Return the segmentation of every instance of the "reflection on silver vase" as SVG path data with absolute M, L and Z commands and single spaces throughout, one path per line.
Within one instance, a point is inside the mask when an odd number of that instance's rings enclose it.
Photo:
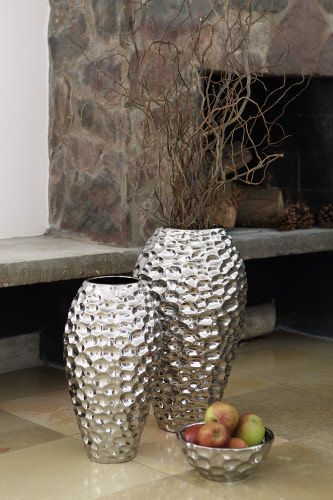
M 108 276 L 85 281 L 74 299 L 69 312 L 64 337 L 66 369 L 70 392 L 80 430 L 89 458 L 98 463 L 113 463 L 131 460 L 136 454 L 139 441 L 148 413 L 155 380 L 160 331 L 150 295 L 145 288 L 134 278 L 118 276 Z
M 154 411 L 160 427 L 175 433 L 184 423 L 202 420 L 207 405 L 222 398 L 231 368 L 236 346 L 239 339 L 242 316 L 246 300 L 246 278 L 244 266 L 230 237 L 222 228 L 201 231 L 159 228 L 148 241 L 139 257 L 135 271 L 135 275 L 145 282 L 159 297 L 162 327 L 162 351 L 159 377 L 157 381 L 154 398 Z

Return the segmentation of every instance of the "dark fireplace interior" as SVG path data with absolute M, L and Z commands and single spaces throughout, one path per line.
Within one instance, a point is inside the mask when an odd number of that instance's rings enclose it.
M 284 153 L 284 158 L 272 165 L 268 174 L 268 181 L 272 186 L 282 188 L 286 204 L 294 203 L 298 201 L 305 202 L 316 214 L 322 205 L 332 202 L 333 196 L 333 78 L 317 78 L 313 77 L 298 96 L 286 107 L 284 115 L 280 118 L 280 123 L 288 136 L 281 148 Z M 280 83 L 279 79 L 266 77 L 265 84 L 269 87 L 273 88 Z M 296 83 L 296 78 L 288 78 L 287 83 Z M 254 96 L 256 99 L 256 89 L 254 89 Z
M 294 77 L 286 77 L 285 88 L 289 88 L 285 97 L 281 98 L 266 116 L 269 123 L 276 120 L 278 124 L 272 128 L 271 142 L 276 143 L 274 147 L 262 143 L 258 151 L 266 153 L 283 153 L 284 157 L 271 164 L 267 169 L 263 185 L 280 188 L 283 193 L 285 205 L 297 202 L 305 202 L 316 214 L 323 205 L 333 202 L 333 78 L 314 77 L 310 78 Z M 268 95 L 272 94 L 271 103 L 276 102 L 278 96 L 282 96 L 285 91 L 280 89 L 284 83 L 283 78 L 274 76 L 263 76 L 251 84 L 251 97 L 257 104 L 262 104 Z M 251 135 L 254 142 L 259 144 L 264 134 L 263 123 L 259 121 L 254 125 Z M 212 87 L 207 94 L 212 96 L 217 94 L 221 79 L 221 73 L 215 72 Z M 255 111 L 255 107 L 250 104 L 245 110 L 243 119 L 248 119 Z M 256 181 L 262 180 L 262 173 L 258 172 L 256 176 Z M 235 132 L 234 140 L 242 140 Z M 254 159 L 248 166 L 255 166 Z M 280 142 L 285 133 L 286 139 Z M 221 94 L 223 100 L 223 90 Z

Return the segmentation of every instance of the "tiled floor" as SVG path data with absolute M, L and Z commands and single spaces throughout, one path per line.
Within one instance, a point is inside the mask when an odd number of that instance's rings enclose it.
M 297 335 L 278 332 L 267 337 L 250 341 L 240 347 L 225 395 L 226 399 L 236 404 L 241 412 L 251 410 L 261 415 L 267 425 L 275 431 L 276 441 L 267 460 L 255 476 L 241 483 L 229 484 L 210 482 L 202 478 L 185 461 L 178 448 L 175 436 L 159 429 L 151 416 L 141 439 L 139 453 L 134 461 L 118 465 L 99 465 L 89 461 L 82 445 L 66 387 L 64 372 L 50 368 L 38 368 L 0 375 L 0 500 L 92 500 L 96 499 L 133 500 L 179 500 L 216 499 L 239 500 L 294 500 L 333 499 L 333 343 Z

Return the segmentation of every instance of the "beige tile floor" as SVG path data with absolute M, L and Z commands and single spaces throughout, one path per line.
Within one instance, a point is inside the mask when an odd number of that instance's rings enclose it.
M 175 436 L 159 429 L 151 416 L 143 433 L 137 458 L 129 463 L 115 465 L 99 465 L 89 461 L 83 448 L 67 391 L 64 371 L 41 367 L 0 375 L 0 500 L 92 500 L 97 499 L 132 500 L 179 500 L 215 499 L 238 500 L 294 500 L 333 499 L 333 342 L 278 331 L 270 336 L 246 342 L 240 347 L 225 395 L 228 400 L 236 404 L 242 412 L 251 410 L 261 415 L 276 434 L 275 443 L 267 460 L 255 476 L 241 483 L 228 484 L 211 482 L 204 479 L 188 465 L 179 451 Z

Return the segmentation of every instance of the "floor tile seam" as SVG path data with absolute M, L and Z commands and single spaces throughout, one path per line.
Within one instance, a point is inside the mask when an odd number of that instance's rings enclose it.
M 0 412 L 7 414 L 9 416 L 13 416 L 31 424 L 33 424 L 45 430 L 51 431 L 60 435 L 63 437 L 69 437 L 73 436 L 73 434 L 69 435 L 66 434 L 55 430 L 53 428 L 42 425 L 38 423 L 37 422 L 21 416 L 10 412 L 1 408 L 0 407 Z
M 273 341 L 267 342 L 267 345 L 255 346 L 256 345 L 250 346 L 239 346 L 236 350 L 236 357 L 238 352 L 245 353 L 245 352 L 256 351 L 266 349 L 280 349 L 287 350 L 298 351 L 302 353 L 309 354 L 310 343 L 314 342 L 318 347 L 320 342 L 326 342 L 322 340 L 319 342 L 314 338 L 313 340 L 306 338 L 307 339 L 303 344 L 298 342 L 295 340 L 290 341 L 291 343 L 288 342 L 288 340 L 282 341 L 283 340 L 277 341 Z M 328 341 L 329 346 L 333 348 L 333 341 Z M 326 357 L 330 354 L 322 354 Z M 257 338 L 262 338 L 261 336 Z M 300 339 L 301 341 L 305 339 Z M 321 346 L 324 347 L 324 345 Z
M 318 395 L 318 389 L 316 389 L 305 387 L 300 387 L 300 385 L 304 382 L 309 382 L 318 376 L 314 376 L 316 377 L 307 377 L 303 379 L 297 379 L 296 381 L 280 383 L 279 385 L 286 386 L 296 389 L 301 390 L 305 390 L 308 392 L 314 393 Z M 328 375 L 332 376 L 332 372 L 328 372 L 327 374 L 326 372 L 319 375 L 322 376 Z M 332 395 L 333 397 L 333 393 L 332 391 Z M 332 386 L 333 388 L 333 383 Z
M 294 346 L 274 345 L 269 346 L 246 349 L 236 352 L 235 357 L 237 360 L 237 355 L 240 354 L 244 356 L 247 353 L 255 353 L 261 350 L 267 350 L 265 349 L 275 350 L 279 349 L 280 350 L 288 351 L 291 353 L 296 353 L 301 356 L 304 355 L 310 355 L 314 357 L 322 358 L 326 359 L 331 357 L 332 353 L 315 353 L 311 351 L 310 346 L 308 349 L 304 348 L 303 349 L 299 346 Z
M 303 444 L 296 443 L 295 441 L 291 440 L 290 439 L 289 443 L 283 443 L 282 446 L 288 444 L 296 447 L 301 449 L 302 450 L 306 450 L 317 453 L 319 455 L 327 461 L 327 458 L 329 458 L 328 462 L 333 464 L 333 455 L 328 455 L 322 450 Z M 300 439 L 302 438 L 297 438 Z
M 67 437 L 69 436 L 62 436 L 61 434 L 61 436 L 54 438 L 41 442 L 20 447 L 15 449 L 11 449 L 9 445 L 9 447 L 8 450 L 2 453 L 0 453 L 0 456 L 4 455 L 11 454 L 14 452 L 23 450 L 27 450 L 39 445 L 51 443 Z
M 35 397 L 55 392 L 58 392 L 62 390 L 65 390 L 65 388 L 63 389 L 59 389 L 47 390 L 47 392 L 36 393 L 28 395 L 24 395 L 24 396 L 18 398 L 4 399 L 0 399 L 0 405 L 3 403 L 5 403 L 13 401 L 17 401 L 21 399 L 25 399 L 31 397 Z
M 318 396 L 318 390 L 314 389 L 309 390 L 311 389 L 301 387 L 300 385 L 304 383 L 307 383 L 313 379 L 313 376 L 309 375 L 311 376 L 298 377 L 292 382 L 279 382 L 279 385 L 284 386 L 288 386 L 289 388 L 293 388 L 299 390 L 305 390 L 312 393 L 316 393 Z M 331 372 L 323 372 L 319 374 L 324 376 L 327 375 L 331 377 L 333 377 L 333 371 L 329 371 Z
M 319 335 L 315 335 L 310 333 L 303 332 L 297 329 L 295 329 L 285 326 L 281 326 L 275 331 L 280 331 L 285 333 L 288 334 L 296 335 L 308 338 L 310 339 L 319 340 L 330 342 L 333 342 L 333 339 L 330 337 L 324 337 Z
M 317 353 L 313 353 L 313 351 L 311 351 L 310 347 L 310 345 L 308 349 L 305 349 L 300 346 L 295 346 L 289 346 L 288 347 L 282 346 L 275 346 L 273 347 L 278 347 L 282 349 L 287 349 L 302 355 L 303 354 L 310 355 L 314 357 L 315 359 L 316 357 L 323 358 L 329 358 L 332 354 L 333 353 L 322 354 Z
M 324 376 L 330 375 L 331 377 L 333 374 L 332 375 L 332 370 L 330 367 L 330 370 L 326 372 L 322 372 L 314 374 L 308 378 L 315 381 L 318 379 Z M 333 379 L 332 377 L 332 381 L 333 383 Z M 332 367 L 333 369 L 333 364 Z
M 261 374 L 256 374 L 240 370 L 239 368 L 234 368 L 232 367 L 230 376 L 229 377 L 228 382 L 226 387 L 228 387 L 228 384 L 233 374 L 241 375 L 242 376 L 246 375 L 247 377 L 251 375 L 252 376 L 256 375 L 255 377 L 256 381 L 261 382 L 268 383 L 266 382 L 273 383 L 270 381 L 264 379 Z
M 288 442 L 291 444 L 302 448 L 310 449 L 309 450 L 317 452 L 324 456 L 326 459 L 327 457 L 327 453 L 325 453 L 322 449 L 318 448 L 313 445 L 309 444 L 303 444 L 296 442 L 300 440 L 300 439 L 304 439 L 301 437 L 299 438 L 292 439 Z M 332 456 L 332 462 L 333 460 L 333 452 L 328 454 L 330 455 L 328 456 Z
M 149 465 L 140 462 L 136 460 L 136 456 L 134 459 L 126 463 L 132 463 L 140 465 L 148 470 L 148 471 L 160 474 L 163 477 L 156 478 L 152 480 L 141 482 L 135 486 L 131 487 L 133 488 L 125 488 L 125 492 L 128 489 L 136 488 L 138 486 L 147 484 L 155 482 L 160 480 L 169 478 L 170 475 L 164 471 L 159 470 Z M 119 464 L 115 463 L 111 463 L 113 464 L 105 464 L 107 465 L 111 465 L 116 466 Z M 88 458 L 87 456 L 87 460 L 89 460 Z M 143 474 L 144 476 L 144 472 L 143 470 Z M 120 490 L 118 491 L 122 491 L 124 490 Z
M 247 375 L 254 375 L 254 373 L 245 372 L 238 368 L 239 367 L 235 368 L 233 367 L 232 366 L 231 371 L 228 381 L 229 381 L 233 374 L 241 375 L 244 376 L 244 374 Z M 260 378 L 262 378 L 261 375 L 261 374 L 256 377 L 260 382 Z
M 275 377 L 278 376 L 275 371 L 269 371 L 268 374 L 260 372 L 254 371 L 247 371 L 237 368 L 237 372 L 242 375 L 252 376 L 265 382 L 272 383 L 270 384 L 282 386 L 289 384 L 283 381 L 276 381 Z M 328 375 L 333 376 L 333 365 L 332 369 L 328 371 L 323 371 L 317 372 L 314 376 L 313 374 L 307 375 L 297 375 L 293 382 L 296 383 L 300 383 L 303 381 L 319 376 L 323 376 Z
M 245 358 L 246 354 L 255 353 L 260 353 L 260 351 L 269 351 L 269 354 L 279 351 L 281 352 L 282 350 L 282 355 L 287 354 L 300 354 L 298 355 L 302 356 L 305 354 L 309 356 L 311 354 L 307 353 L 294 350 L 296 349 L 291 349 L 283 347 L 278 347 L 277 349 L 269 347 L 265 347 L 263 348 L 257 349 L 250 351 L 244 351 L 240 354 Z M 236 353 L 233 363 L 238 365 L 236 369 L 239 370 L 239 368 L 238 364 L 242 363 L 244 361 L 240 359 L 240 358 Z M 287 361 L 286 360 L 283 364 L 285 367 L 289 364 L 293 364 L 293 362 Z M 327 359 L 328 356 L 322 356 L 318 355 L 318 357 L 322 358 Z M 263 353 L 261 358 L 265 359 L 265 355 Z M 281 362 L 279 366 L 279 367 L 282 366 Z
M 44 425 L 38 424 L 38 423 L 34 421 L 30 421 L 30 422 L 35 423 L 40 426 L 57 433 L 61 434 L 65 437 L 72 437 L 76 439 L 75 436 L 79 434 L 81 438 L 80 430 L 79 432 L 72 433 L 74 432 L 67 433 L 62 431 L 55 430 L 55 428 L 53 427 L 47 427 Z
M 289 350 L 289 346 L 281 346 L 280 344 L 270 343 L 269 345 L 265 346 L 259 346 L 251 348 L 252 349 L 249 348 L 245 350 L 241 351 L 237 351 L 237 347 L 235 356 L 237 357 L 238 352 L 243 352 L 241 353 L 256 351 L 264 350 L 271 349 L 269 350 L 276 349 Z
M 273 348 L 279 347 L 279 344 L 271 343 L 269 344 L 271 345 L 263 346 L 250 346 L 242 349 L 242 347 L 236 348 L 236 352 L 235 355 L 236 357 L 238 353 L 243 353 L 257 351 L 262 349 Z
M 274 390 L 275 389 L 287 389 L 301 393 L 298 396 L 304 396 L 304 393 L 309 393 L 313 396 L 316 395 L 320 397 L 325 398 L 315 390 L 309 390 L 306 388 L 301 387 L 297 387 L 293 384 L 283 383 L 275 383 L 269 386 L 259 389 L 254 390 L 241 393 L 233 394 L 227 396 L 227 399 L 231 399 L 230 400 L 244 396 L 254 395 L 256 394 Z M 326 398 L 329 402 L 333 401 L 333 393 L 332 396 Z M 298 379 L 297 383 L 301 382 Z
M 129 492 L 129 493 L 134 490 L 139 486 L 141 486 L 153 484 L 153 483 L 164 479 L 165 478 L 160 478 L 160 479 L 149 481 L 145 483 L 141 483 L 137 485 L 130 488 L 120 489 L 121 490 L 116 490 L 100 497 L 97 497 L 90 500 L 99 500 L 108 499 L 110 495 L 110 497 L 114 498 L 114 494 L 115 495 L 118 493 L 124 493 Z M 130 496 L 129 499 L 130 500 Z
M 79 439 L 74 437 L 76 436 L 79 436 L 81 439 L 82 437 L 81 433 L 78 427 L 78 431 L 80 432 L 71 433 L 69 434 L 63 433 L 63 434 L 68 437 L 73 437 L 75 439 Z
M 0 454 L 0 461 L 3 459 L 1 458 L 9 455 L 13 456 L 12 455 L 17 453 L 21 453 L 28 450 L 28 449 L 31 450 L 35 448 L 49 445 L 52 443 L 54 443 L 56 441 L 60 441 L 64 439 L 73 439 L 68 436 L 65 436 L 65 435 L 57 439 L 49 441 L 46 441 L 42 443 L 38 443 L 34 445 L 26 447 L 27 448 L 21 448 L 13 451 L 9 453 L 8 451 L 8 453 Z M 74 441 L 76 441 L 75 438 Z
M 237 373 L 243 375 L 255 377 L 256 379 L 270 384 L 270 387 L 267 387 L 267 389 L 276 385 L 280 386 L 281 385 L 285 385 L 281 382 L 278 382 L 275 380 L 267 378 L 261 373 L 250 371 L 244 371 L 237 368 Z M 261 389 L 258 390 L 264 390 L 265 388 Z M 247 391 L 250 392 L 255 392 L 253 391 Z M 232 375 L 232 370 L 231 373 Z
M 257 339 L 269 339 L 273 342 L 280 342 L 285 336 L 285 340 L 295 340 L 300 338 L 304 339 L 327 342 L 329 343 L 333 341 L 332 337 L 327 337 L 313 334 L 304 332 L 300 330 L 295 329 L 284 326 L 275 325 L 274 331 L 268 333 L 256 336 L 256 337 L 241 339 L 240 342 L 251 342 Z M 272 338 L 274 335 L 274 339 Z
M 126 492 L 130 493 L 135 490 L 138 486 L 147 486 L 152 485 L 155 483 L 157 483 L 166 479 L 168 480 L 172 478 L 167 476 L 165 476 L 167 477 L 157 479 L 136 485 L 129 488 L 118 490 L 113 492 L 108 495 L 104 495 L 101 497 L 97 497 L 93 500 L 100 500 L 107 499 L 109 495 L 112 497 L 118 493 L 126 493 Z M 182 478 L 177 477 L 176 479 L 182 483 L 184 483 L 196 489 L 201 492 L 202 491 L 206 493 L 208 492 L 205 489 L 198 486 L 192 484 L 185 480 L 180 479 Z M 213 497 L 211 493 L 209 493 L 210 498 L 214 499 L 221 498 L 214 495 Z M 174 480 L 174 474 L 172 477 Z M 145 464 L 141 464 L 139 465 L 143 465 Z M 129 499 L 130 500 L 131 496 Z
M 226 390 L 227 391 L 224 391 L 223 399 L 226 399 L 230 397 L 239 395 L 244 394 L 248 394 L 252 392 L 261 391 L 266 389 L 270 389 L 272 387 L 276 385 L 281 385 L 281 384 L 267 380 L 261 379 L 256 378 L 256 380 L 259 380 L 264 386 L 246 389 L 239 388 L 241 389 L 229 389 L 227 383 Z M 228 393 L 229 390 L 233 392 Z M 241 374 L 244 375 L 244 373 Z
M 18 401 L 24 399 L 32 398 L 44 395 L 56 393 L 54 392 L 62 392 L 66 390 L 66 388 L 62 389 L 49 390 L 46 392 L 33 394 L 16 398 L 11 399 L 7 400 L 0 400 L 0 411 L 1 409 L 1 405 L 4 403 L 12 402 L 14 401 Z M 66 392 L 70 395 L 68 391 L 68 389 Z
M 141 465 L 148 467 L 153 470 L 157 472 L 162 473 L 166 475 L 166 477 L 171 477 L 177 474 L 179 474 L 179 472 L 174 473 L 168 472 L 165 471 L 158 467 L 159 466 L 148 465 L 140 460 L 140 458 L 136 457 L 132 460 L 135 462 L 140 464 Z

